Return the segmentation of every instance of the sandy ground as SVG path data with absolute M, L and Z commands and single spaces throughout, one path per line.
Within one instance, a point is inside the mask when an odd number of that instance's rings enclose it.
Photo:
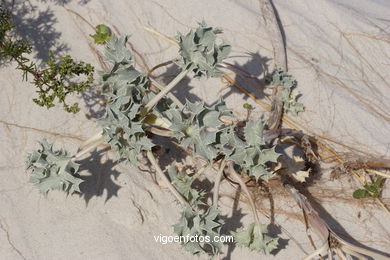
M 182 250 L 178 244 L 163 245 L 154 241 L 154 235 L 173 235 L 172 226 L 179 217 L 178 208 L 170 194 L 156 185 L 151 175 L 114 162 L 112 154 L 96 151 L 82 161 L 83 195 L 66 196 L 58 192 L 52 192 L 46 197 L 42 196 L 29 183 L 24 164 L 27 153 L 36 147 L 36 140 L 44 137 L 74 152 L 79 144 L 97 131 L 95 122 L 102 114 L 102 108 L 95 101 L 99 97 L 94 88 L 78 98 L 83 111 L 76 115 L 66 114 L 60 107 L 47 110 L 36 106 L 31 100 L 34 95 L 33 86 L 21 81 L 21 74 L 13 69 L 14 64 L 0 67 L 0 145 L 0 259 L 198 259 Z M 389 27 L 390 2 L 385 0 L 301 0 L 287 1 L 275 0 L 275 4 L 283 25 L 287 46 L 289 72 L 296 77 L 306 110 L 297 120 L 313 134 L 325 136 L 361 151 L 382 157 L 390 157 L 390 132 Z M 259 78 L 272 69 L 272 47 L 262 22 L 258 1 L 219 0 L 175 1 L 92 0 L 88 1 L 21 1 L 15 0 L 14 11 L 19 33 L 36 45 L 36 59 L 46 59 L 49 48 L 57 53 L 66 53 L 102 68 L 97 54 L 99 47 L 94 46 L 89 35 L 94 32 L 90 25 L 104 23 L 114 28 L 121 34 L 130 34 L 133 47 L 143 58 L 137 57 L 137 67 L 144 71 L 176 56 L 177 48 L 165 40 L 144 30 L 145 26 L 172 37 L 178 31 L 185 32 L 204 19 L 210 25 L 221 27 L 224 31 L 223 39 L 233 46 L 230 63 L 235 63 Z M 351 198 L 351 192 L 359 186 L 349 175 L 332 181 L 325 175 L 309 188 L 320 214 L 343 236 L 352 236 L 359 243 L 384 252 L 390 252 L 390 218 L 379 206 L 370 200 L 356 201 Z M 274 195 L 275 221 L 281 233 L 283 249 L 267 258 L 230 245 L 225 247 L 223 257 L 227 259 L 300 259 L 312 249 L 306 235 L 299 210 L 287 194 L 282 192 Z M 176 94 L 182 99 L 198 100 L 203 98 L 209 105 L 223 95 L 231 108 L 243 116 L 242 104 L 247 101 L 257 107 L 253 116 L 259 116 L 264 111 L 234 88 L 225 88 L 220 79 L 190 81 L 187 77 Z M 235 209 L 229 184 L 222 183 L 222 201 L 224 214 L 231 218 L 227 224 L 235 228 L 251 220 L 249 208 Z M 262 96 L 261 88 L 252 80 L 240 78 L 240 83 L 258 96 Z M 263 212 L 269 212 L 269 204 L 266 199 L 259 199 L 258 203 Z M 388 183 L 384 192 L 384 202 L 390 204 Z M 347 148 L 330 143 L 339 150 L 350 152 Z M 174 75 L 176 69 L 168 68 L 168 75 Z M 154 76 L 165 72 L 161 68 Z

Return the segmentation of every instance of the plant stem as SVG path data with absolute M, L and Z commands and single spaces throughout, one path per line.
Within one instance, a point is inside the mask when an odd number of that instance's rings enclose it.
M 234 168 L 234 164 L 231 160 L 228 165 L 229 169 L 229 172 L 239 184 L 241 188 L 246 194 L 248 198 L 251 208 L 253 212 L 256 223 L 260 225 L 260 220 L 258 216 L 255 204 L 250 192 L 246 185 Z
M 215 178 L 214 186 L 213 197 L 213 203 L 217 208 L 218 203 L 219 193 L 219 189 L 223 173 L 224 169 L 226 165 L 226 161 L 227 160 L 223 159 L 220 165 L 220 167 Z
M 184 106 L 176 96 L 169 92 L 170 93 L 167 93 L 168 98 L 170 98 L 181 110 Z M 151 78 L 149 78 L 153 85 L 157 87 L 160 91 L 163 91 L 164 89 L 165 88 L 158 83 L 158 82 Z
M 148 111 L 154 107 L 160 100 L 162 98 L 172 90 L 186 75 L 189 71 L 188 69 L 186 70 L 184 70 L 173 79 L 168 85 L 151 100 L 149 101 L 145 107 L 146 109 L 146 111 Z
M 87 148 L 80 150 L 79 150 L 77 154 L 73 156 L 72 160 L 77 160 L 84 155 L 88 153 L 100 145 L 104 142 L 104 139 L 102 137 L 96 141 L 91 145 L 87 146 Z
M 88 139 L 80 145 L 78 151 L 80 151 L 84 148 L 90 145 L 90 144 L 95 142 L 102 138 L 102 136 L 103 132 L 101 131 L 99 132 L 93 136 Z
M 147 151 L 147 156 L 152 165 L 155 169 L 157 173 L 163 181 L 167 187 L 173 194 L 180 203 L 184 206 L 192 207 L 189 204 L 170 182 L 158 164 L 155 157 L 151 151 Z

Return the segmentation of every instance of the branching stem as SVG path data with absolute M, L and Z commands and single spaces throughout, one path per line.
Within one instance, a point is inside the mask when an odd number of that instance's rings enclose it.
M 168 85 L 151 100 L 149 101 L 145 107 L 146 109 L 146 111 L 150 111 L 160 100 L 161 99 L 166 95 L 183 79 L 189 71 L 188 69 L 186 70 L 184 70 L 173 79 Z
M 104 142 L 104 138 L 102 137 L 99 139 L 98 139 L 91 145 L 86 146 L 86 148 L 79 150 L 77 154 L 73 156 L 73 159 L 71 160 L 77 160 L 84 155 L 88 153 L 93 150 Z
M 169 92 L 168 94 L 167 92 L 167 97 L 171 99 L 181 110 L 184 106 L 176 96 Z M 159 89 L 161 91 L 165 90 L 163 89 L 165 88 L 158 83 L 158 82 L 151 78 L 149 78 L 153 85 Z

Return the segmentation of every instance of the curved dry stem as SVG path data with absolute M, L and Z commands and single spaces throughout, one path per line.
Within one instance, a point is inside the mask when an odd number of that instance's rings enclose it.
M 283 39 L 282 30 L 278 22 L 276 11 L 271 1 L 272 0 L 261 0 L 260 2 L 264 23 L 270 37 L 274 52 L 274 60 L 276 67 L 283 69 L 286 73 L 288 69 L 287 64 L 287 59 L 286 50 Z M 280 86 L 275 86 L 272 96 L 271 114 L 268 120 L 268 126 L 270 132 L 276 134 L 281 124 L 281 120 L 283 112 L 283 102 L 280 98 L 280 92 L 284 89 Z
M 213 203 L 216 207 L 218 206 L 219 190 L 222 177 L 224 169 L 226 165 L 226 160 L 223 159 L 220 165 L 219 169 L 215 178 L 214 186 L 213 197 Z
M 192 207 L 189 204 L 183 197 L 176 189 L 171 183 L 161 169 L 156 160 L 156 159 L 151 151 L 147 151 L 147 156 L 152 165 L 155 169 L 157 173 L 167 187 L 173 194 L 180 203 L 184 206 Z
M 72 160 L 77 160 L 81 158 L 84 155 L 90 152 L 96 148 L 100 145 L 104 143 L 104 138 L 102 137 L 98 139 L 94 142 L 94 143 L 81 150 L 75 155 L 73 156 Z
M 102 133 L 103 135 L 103 131 L 101 131 L 97 133 L 96 134 L 85 141 L 79 146 L 78 151 L 80 151 L 84 149 L 86 147 L 98 141 L 103 138 Z
M 234 167 L 234 163 L 230 161 L 228 164 L 229 173 L 230 173 L 240 186 L 241 188 L 246 194 L 248 198 L 252 211 L 254 215 L 255 220 L 257 224 L 261 224 L 260 221 L 256 208 L 253 198 L 249 190 L 244 182 L 241 178 L 239 174 L 235 171 Z
M 169 65 L 173 63 L 173 61 L 166 61 L 168 62 L 164 62 L 159 64 L 155 66 L 147 72 L 147 76 L 149 77 L 153 72 L 159 68 Z

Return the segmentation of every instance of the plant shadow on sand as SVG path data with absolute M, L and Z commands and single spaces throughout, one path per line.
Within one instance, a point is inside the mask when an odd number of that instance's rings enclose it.
M 266 84 L 266 79 L 270 74 L 268 63 L 270 59 L 258 53 L 249 53 L 249 58 L 245 63 L 241 65 L 237 63 L 232 64 L 226 63 L 230 69 L 236 73 L 234 80 L 237 85 L 245 88 L 249 92 L 254 94 L 257 98 L 262 99 L 267 95 L 264 92 L 264 88 Z M 234 87 L 230 87 L 228 92 L 227 92 L 221 97 L 225 99 L 229 96 L 233 94 L 237 94 L 242 95 L 243 100 L 247 100 L 250 98 L 248 96 L 243 94 L 242 91 Z
M 106 196 L 105 200 L 106 202 L 111 198 L 118 195 L 118 191 L 122 187 L 113 181 L 118 178 L 121 173 L 113 168 L 121 161 L 115 162 L 109 159 L 104 158 L 105 150 L 97 151 L 95 150 L 86 158 L 79 161 L 80 165 L 80 171 L 88 171 L 89 175 L 85 175 L 79 176 L 85 181 L 80 184 L 81 197 L 85 200 L 88 206 L 89 201 L 94 197 L 103 197 L 105 190 L 106 192 Z

